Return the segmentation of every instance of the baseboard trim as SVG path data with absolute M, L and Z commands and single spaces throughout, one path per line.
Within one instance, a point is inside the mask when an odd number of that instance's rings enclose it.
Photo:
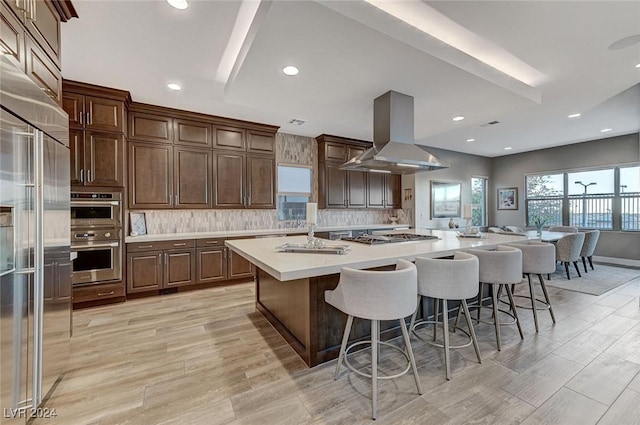
M 640 268 L 640 260 L 625 259 L 612 257 L 593 256 L 593 261 L 602 263 L 606 263 L 620 265 L 635 267 Z

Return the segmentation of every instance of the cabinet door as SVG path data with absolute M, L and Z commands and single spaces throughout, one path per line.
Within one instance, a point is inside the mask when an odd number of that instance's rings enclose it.
M 25 38 L 24 30 L 20 22 L 3 2 L 0 2 L 0 45 L 2 48 L 2 53 L 4 57 L 9 59 L 14 65 L 22 71 L 25 71 L 25 50 L 24 46 Z M 16 1 L 9 2 L 14 8 L 16 5 Z M 22 15 L 22 11 L 16 8 L 17 12 Z
M 385 174 L 381 173 L 370 172 L 367 176 L 367 208 L 384 208 L 385 183 Z
M 241 256 L 235 253 L 231 250 L 228 250 L 228 279 L 243 278 L 254 278 L 254 269 L 252 264 L 247 260 Z
M 196 283 L 206 283 L 227 280 L 227 248 L 223 247 L 215 247 L 213 248 L 200 248 L 196 250 Z
M 84 133 L 82 130 L 74 129 L 70 129 L 69 134 L 70 162 L 70 181 L 72 186 L 80 186 L 84 184 L 83 178 L 84 176 Z
M 58 277 L 56 284 L 56 300 L 61 301 L 71 300 L 72 292 L 71 276 L 72 274 L 72 265 L 70 261 L 67 260 L 63 261 L 59 261 L 57 264 L 58 269 L 57 273 Z
M 339 165 L 325 164 L 325 198 L 326 208 L 347 208 L 347 172 L 339 168 Z
M 214 185 L 215 189 L 214 194 L 214 206 L 218 208 L 245 208 L 244 182 L 245 176 L 245 154 L 223 153 L 214 152 Z
M 26 35 L 25 39 L 26 43 L 26 73 L 39 87 L 57 103 L 61 104 L 62 80 L 62 76 L 60 71 L 52 61 L 30 37 Z
M 207 151 L 195 149 L 181 148 L 176 146 L 174 149 L 174 158 L 175 198 L 174 206 L 182 208 L 211 208 L 211 193 L 212 189 L 211 180 L 212 176 L 211 169 L 211 151 Z
M 224 126 L 214 126 L 214 133 L 213 146 L 223 149 L 240 150 L 244 151 L 246 146 L 245 137 L 245 130 L 239 128 Z
M 385 174 L 385 207 L 390 208 L 402 208 L 401 189 L 401 175 L 397 174 Z
M 172 119 L 168 117 L 163 116 L 130 111 L 128 115 L 129 116 L 128 137 L 128 141 L 143 141 L 161 143 L 171 143 L 173 135 L 172 132 Z
M 34 0 L 35 10 L 31 11 L 27 11 L 26 28 L 47 55 L 53 62 L 58 69 L 60 69 L 60 42 L 61 38 L 60 31 L 60 18 L 51 0 Z
M 361 208 L 366 207 L 366 183 L 367 173 L 363 171 L 347 171 L 348 183 L 348 207 Z
M 247 155 L 247 207 L 252 208 L 275 208 L 275 158 L 271 157 L 264 157 Z
M 257 153 L 271 153 L 275 152 L 275 134 L 267 132 L 263 132 L 255 130 L 247 130 L 247 151 Z
M 150 252 L 127 254 L 127 293 L 141 292 L 161 289 L 163 280 L 162 265 L 162 251 L 150 251 Z
M 88 130 L 85 134 L 85 185 L 90 186 L 124 186 L 124 138 L 122 134 L 90 132 Z
M 129 192 L 129 208 L 171 208 L 173 176 L 173 150 L 172 146 L 137 143 L 129 143 L 129 155 L 128 159 L 129 169 L 128 178 Z
M 120 101 L 96 97 L 86 96 L 85 101 L 86 116 L 85 123 L 86 129 L 108 131 L 120 133 L 124 133 L 124 103 Z
M 164 262 L 165 266 L 164 273 L 164 287 L 172 287 L 191 284 L 195 283 L 195 249 L 188 249 L 186 250 L 168 250 L 164 252 Z
M 69 127 L 74 128 L 83 128 L 84 124 L 85 111 L 84 110 L 84 96 L 79 94 L 64 92 L 62 98 L 62 106 L 65 111 L 69 116 Z
M 212 143 L 212 130 L 210 124 L 195 121 L 191 121 L 180 119 L 174 119 L 174 127 L 175 135 L 174 142 L 175 144 L 196 146 L 206 148 L 211 147 Z
M 348 159 L 347 156 L 347 148 L 344 144 L 329 143 L 325 143 L 325 159 L 340 162 L 344 162 Z

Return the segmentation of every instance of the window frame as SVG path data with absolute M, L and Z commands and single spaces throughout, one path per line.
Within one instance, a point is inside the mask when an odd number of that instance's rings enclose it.
M 473 175 L 471 177 L 471 205 L 478 205 L 473 202 L 474 188 L 474 179 L 483 180 L 483 198 L 482 207 L 481 224 L 476 224 L 472 222 L 472 226 L 482 227 L 488 225 L 488 208 L 489 204 L 488 200 L 489 190 L 489 179 L 487 176 Z

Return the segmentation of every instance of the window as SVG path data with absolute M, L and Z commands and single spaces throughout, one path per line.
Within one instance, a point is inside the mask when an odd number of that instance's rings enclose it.
M 567 174 L 568 185 L 569 215 L 569 225 L 574 227 L 598 229 L 605 229 L 609 230 L 613 229 L 613 215 L 612 211 L 614 196 L 614 169 L 607 169 L 570 173 Z
M 287 220 L 296 220 L 303 221 L 306 217 L 306 205 L 309 201 L 311 194 L 311 168 L 306 166 L 284 165 L 278 165 L 278 200 L 277 204 L 278 214 L 278 220 L 282 221 Z
M 473 204 L 472 217 L 472 226 L 485 226 L 487 223 L 487 178 L 481 177 L 472 177 L 471 182 L 471 203 Z
M 534 221 L 539 218 L 547 225 L 562 225 L 562 208 L 564 192 L 564 174 L 551 174 L 549 175 L 529 175 L 525 177 L 526 189 L 526 203 L 527 225 L 532 227 Z
M 566 224 L 580 228 L 610 230 L 640 231 L 640 166 L 623 167 L 571 172 L 556 174 L 531 175 L 524 177 L 527 189 L 526 200 L 527 225 L 531 226 L 536 218 L 542 218 L 546 226 Z
M 621 229 L 625 230 L 640 231 L 640 166 L 620 168 L 620 186 L 619 186 L 621 202 Z

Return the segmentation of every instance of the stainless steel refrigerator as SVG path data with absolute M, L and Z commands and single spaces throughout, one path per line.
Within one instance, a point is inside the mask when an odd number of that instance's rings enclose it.
M 70 209 L 68 126 L 68 117 L 64 111 L 6 59 L 0 55 L 0 322 L 0 424 L 24 423 L 33 413 L 42 414 L 42 402 L 67 367 L 71 327 Z

